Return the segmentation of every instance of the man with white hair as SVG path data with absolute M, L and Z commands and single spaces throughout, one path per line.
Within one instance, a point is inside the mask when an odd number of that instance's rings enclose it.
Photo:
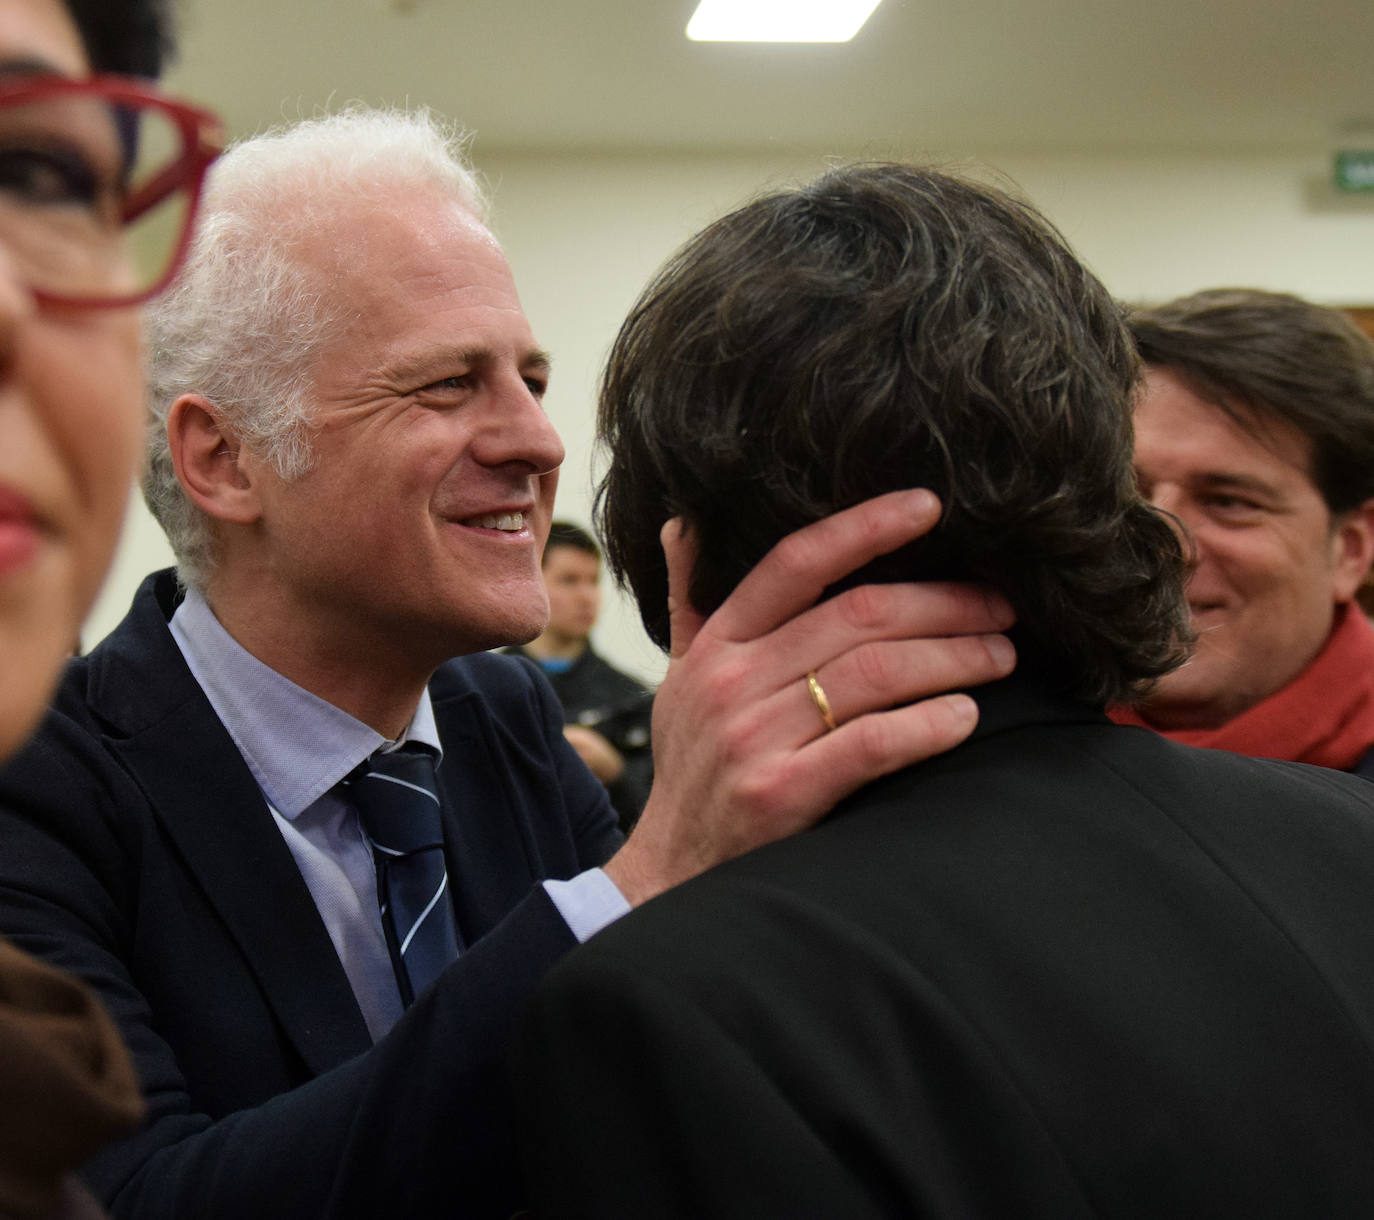
M 926 697 L 1000 676 L 1011 667 L 1005 602 L 957 586 L 862 588 L 814 606 L 848 571 L 924 532 L 939 513 L 929 492 L 891 494 L 797 533 L 708 621 L 685 608 L 692 539 L 669 527 L 663 538 L 679 613 L 655 722 L 657 781 L 636 831 L 623 845 L 605 794 L 564 740 L 558 703 L 530 664 L 483 651 L 533 638 L 548 612 L 539 563 L 563 450 L 540 405 L 549 377 L 475 183 L 444 131 L 426 117 L 355 111 L 245 142 L 226 157 L 207 194 L 204 225 L 181 278 L 151 317 L 153 423 L 145 494 L 177 551 L 179 570 L 149 577 L 122 626 L 69 672 L 37 741 L 0 779 L 0 930 L 88 979 L 102 994 L 133 1050 L 150 1115 L 142 1131 L 87 1167 L 115 1216 L 278 1217 L 508 1215 L 518 1201 L 502 1067 L 513 1016 L 553 960 L 631 907 L 718 862 L 806 825 L 863 780 L 956 744 L 974 725 L 968 696 Z

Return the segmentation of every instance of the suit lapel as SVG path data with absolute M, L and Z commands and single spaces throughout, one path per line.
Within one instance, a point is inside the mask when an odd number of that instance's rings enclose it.
M 494 743 L 486 741 L 486 726 L 479 712 L 480 699 L 467 695 L 435 702 L 436 719 L 444 745 L 444 761 L 438 776 L 444 813 L 445 852 L 455 912 L 462 938 L 469 946 L 489 931 L 526 897 L 541 873 L 536 866 L 537 849 L 528 834 L 528 810 L 521 807 Z
M 372 1045 L 362 1015 L 314 902 L 247 766 L 189 672 L 160 613 L 154 621 L 133 614 L 119 631 L 139 629 L 135 647 L 118 654 L 121 639 L 112 637 L 120 680 L 96 685 L 111 695 L 97 711 L 108 721 L 131 730 L 108 744 L 144 791 L 161 825 L 258 979 L 266 999 L 310 1070 L 321 1074 Z M 152 592 L 146 584 L 139 597 Z

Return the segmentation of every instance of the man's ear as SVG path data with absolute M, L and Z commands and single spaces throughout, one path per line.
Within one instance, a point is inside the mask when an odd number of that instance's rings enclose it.
M 1336 520 L 1332 537 L 1333 581 L 1333 600 L 1338 604 L 1350 601 L 1367 577 L 1374 562 L 1374 499 L 1370 499 Z
M 248 524 L 259 519 L 260 508 L 250 472 L 241 461 L 239 441 L 222 426 L 218 409 L 213 402 L 199 395 L 183 395 L 175 401 L 168 412 L 167 431 L 170 452 L 177 477 L 191 500 L 208 515 L 229 522 Z
M 667 640 L 655 639 L 662 646 L 667 643 L 670 657 L 676 658 L 684 654 L 708 617 L 693 609 L 689 599 L 689 591 L 699 552 L 696 532 L 681 518 L 671 518 L 663 525 L 660 532 L 660 542 L 665 555 L 667 571 Z

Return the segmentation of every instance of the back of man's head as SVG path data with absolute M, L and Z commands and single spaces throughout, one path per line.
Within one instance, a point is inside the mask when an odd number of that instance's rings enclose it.
M 602 388 L 599 423 L 611 460 L 598 500 L 599 523 L 611 566 L 632 585 L 651 636 L 667 638 L 666 575 L 657 535 L 664 520 L 680 513 L 697 532 L 700 555 L 689 594 L 696 609 L 710 613 L 777 539 L 803 524 L 884 491 L 925 485 L 942 497 L 946 515 L 934 535 L 863 574 L 881 579 L 975 578 L 998 585 L 1017 608 L 1022 663 L 1040 663 L 1059 687 L 1088 700 L 1119 698 L 1176 664 L 1183 627 L 1180 547 L 1168 524 L 1138 499 L 1131 474 L 1130 404 L 1139 366 L 1116 304 L 1039 213 L 1002 192 L 942 173 L 894 164 L 835 169 L 810 185 L 762 197 L 711 225 L 676 255 L 643 294 L 615 342 Z
M 283 478 L 300 477 L 311 465 L 310 424 L 313 356 L 349 317 L 350 303 L 331 294 L 331 267 L 314 265 L 304 254 L 307 247 L 318 256 L 318 234 L 330 232 L 341 208 L 373 207 L 381 211 L 403 194 L 425 189 L 458 201 L 483 221 L 488 211 L 484 189 L 465 159 L 466 136 L 425 111 L 403 112 L 356 108 L 272 130 L 234 145 L 211 169 L 193 247 L 173 286 L 149 307 L 149 435 L 143 493 L 149 507 L 170 539 L 184 583 L 202 587 L 214 565 L 211 521 L 190 500 L 176 478 L 166 436 L 166 415 L 179 396 L 197 393 L 213 403 L 222 423 L 244 446 L 267 459 Z M 347 266 L 351 251 L 339 247 L 332 252 L 336 267 Z
M 1288 294 L 1230 288 L 1202 291 L 1154 307 L 1135 310 L 1127 320 L 1144 362 L 1180 375 L 1195 392 L 1251 430 L 1268 416 L 1286 422 L 1307 438 L 1311 445 L 1312 479 L 1333 514 L 1346 513 L 1374 495 L 1374 345 L 1345 314 Z

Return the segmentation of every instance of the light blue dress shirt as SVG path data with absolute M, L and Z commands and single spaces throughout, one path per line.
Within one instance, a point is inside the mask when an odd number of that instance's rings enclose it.
M 429 696 L 426 690 L 405 733 L 393 743 L 337 707 L 298 686 L 250 654 L 222 627 L 201 595 L 191 589 L 171 620 L 171 632 L 191 671 L 249 767 L 314 899 L 374 1041 L 382 1036 L 401 1015 L 402 1005 L 378 910 L 374 861 L 352 804 L 333 791 L 340 780 L 378 749 L 393 749 L 412 740 L 442 752 Z M 567 881 L 548 881 L 543 884 L 576 938 L 582 942 L 630 909 L 627 902 L 603 871 L 595 868 Z

